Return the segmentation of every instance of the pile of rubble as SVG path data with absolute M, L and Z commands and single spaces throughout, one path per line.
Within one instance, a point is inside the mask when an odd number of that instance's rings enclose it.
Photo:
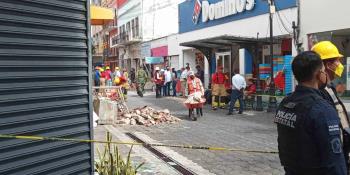
M 127 113 L 122 113 L 117 117 L 116 124 L 138 125 L 142 125 L 149 126 L 156 125 L 162 123 L 166 123 L 170 124 L 175 123 L 182 121 L 180 119 L 171 115 L 169 110 L 167 109 L 158 111 L 154 109 L 147 106 L 145 106 L 141 108 L 136 108 L 132 110 Z

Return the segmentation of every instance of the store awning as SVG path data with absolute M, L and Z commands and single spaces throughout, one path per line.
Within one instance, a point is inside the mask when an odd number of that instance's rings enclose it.
M 95 6 L 90 6 L 90 11 L 91 25 L 103 25 L 113 20 L 114 19 L 114 15 L 112 10 L 111 9 Z
M 224 35 L 220 36 L 209 38 L 192 41 L 188 42 L 180 43 L 180 46 L 183 46 L 197 48 L 221 48 L 227 46 L 231 46 L 234 44 L 240 44 L 245 45 L 250 44 L 254 44 L 254 45 L 258 43 L 264 44 L 268 44 L 270 43 L 269 39 L 265 38 L 260 39 L 245 37 L 231 36 L 227 35 Z M 274 43 L 280 43 L 280 41 L 278 39 L 274 39 Z

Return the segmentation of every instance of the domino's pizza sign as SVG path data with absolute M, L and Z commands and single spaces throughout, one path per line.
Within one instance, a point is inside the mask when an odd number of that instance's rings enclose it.
M 198 0 L 196 0 L 193 13 L 193 23 L 196 24 L 198 23 L 200 13 L 201 13 L 202 10 L 202 22 L 206 22 L 222 18 L 240 13 L 242 13 L 245 11 L 249 11 L 254 9 L 255 1 L 256 0 L 225 0 L 215 3 L 210 4 L 208 1 L 202 1 L 202 3 Z
M 201 29 L 208 27 L 214 26 L 227 23 L 234 21 L 248 18 L 269 13 L 269 5 L 267 0 L 186 0 L 179 4 L 179 34 L 183 33 Z M 297 8 L 296 0 L 274 0 L 277 5 L 278 3 L 278 10 L 282 10 L 292 8 Z
M 202 7 L 202 22 L 207 22 L 209 21 L 218 19 L 233 15 L 235 15 L 239 13 L 243 13 L 245 11 L 250 11 L 254 9 L 255 4 L 255 0 L 224 0 L 219 2 L 211 4 L 207 1 L 203 1 L 201 5 Z

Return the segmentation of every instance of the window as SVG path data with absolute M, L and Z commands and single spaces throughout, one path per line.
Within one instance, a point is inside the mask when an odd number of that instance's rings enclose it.
M 131 28 L 130 23 L 129 21 L 126 25 L 126 36 L 127 34 L 126 38 L 128 38 L 125 40 L 129 41 L 131 38 Z
M 135 19 L 135 37 L 139 37 L 139 19 L 137 16 Z

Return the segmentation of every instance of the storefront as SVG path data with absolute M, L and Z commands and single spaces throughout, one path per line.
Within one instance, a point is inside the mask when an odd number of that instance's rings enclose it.
M 269 42 L 268 38 L 269 34 L 269 6 L 267 1 L 261 0 L 216 0 L 200 1 L 195 0 L 193 1 L 185 1 L 179 5 L 179 19 L 180 23 L 179 32 L 179 42 L 182 47 L 180 56 L 184 63 L 193 63 L 193 68 L 197 64 L 195 60 L 199 57 L 197 53 L 202 53 L 204 59 L 205 79 L 209 80 L 211 74 L 215 72 L 217 66 L 223 66 L 225 72 L 231 76 L 236 69 L 248 78 L 251 77 L 257 77 L 259 64 L 271 64 L 269 48 Z M 277 12 L 274 16 L 273 28 L 274 40 L 274 55 L 279 57 L 290 54 L 292 49 L 290 30 L 292 32 L 291 21 L 297 21 L 297 9 L 295 0 L 286 1 L 282 0 L 276 0 L 276 8 Z M 287 24 L 287 19 L 290 23 L 287 29 L 283 29 L 281 23 Z
M 350 16 L 350 11 L 347 9 L 350 5 L 350 1 L 346 0 L 340 0 L 336 2 L 331 1 L 327 1 L 320 3 L 316 0 L 309 0 L 300 2 L 300 36 L 299 41 L 301 44 L 301 50 L 310 50 L 314 44 L 320 41 L 328 40 L 334 43 L 337 47 L 342 55 L 344 55 L 344 59 L 342 59 L 342 62 L 345 67 L 342 77 L 338 78 L 334 82 L 338 90 L 342 96 L 350 97 L 350 24 L 349 20 L 346 20 L 346 16 Z M 318 11 L 312 10 L 312 15 L 310 15 L 311 11 L 310 9 L 313 9 L 315 4 L 317 4 Z M 296 50 L 294 50 L 293 54 L 297 54 Z M 326 11 L 328 15 L 324 15 Z

